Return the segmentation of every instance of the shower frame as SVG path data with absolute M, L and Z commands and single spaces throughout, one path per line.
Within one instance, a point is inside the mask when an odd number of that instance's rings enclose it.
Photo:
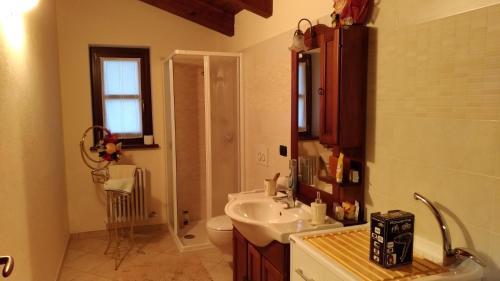
M 167 204 L 170 202 L 168 197 L 172 196 L 172 207 L 167 206 L 167 224 L 180 251 L 188 251 L 211 247 L 210 243 L 193 246 L 183 245 L 178 236 L 179 230 L 177 195 L 177 153 L 175 152 L 176 146 L 176 127 L 174 94 L 174 57 L 180 55 L 197 56 L 203 58 L 203 72 L 210 74 L 210 57 L 233 57 L 237 58 L 237 75 L 238 79 L 237 84 L 237 92 L 236 103 L 238 107 L 236 111 L 238 129 L 237 156 L 238 162 L 237 173 L 237 181 L 238 185 L 235 190 L 238 192 L 242 190 L 243 179 L 245 178 L 244 127 L 244 98 L 242 88 L 243 81 L 242 64 L 242 53 L 193 51 L 185 50 L 175 50 L 170 56 L 162 61 L 162 65 L 164 81 L 164 93 L 169 95 L 169 98 L 164 97 L 164 106 L 165 104 L 164 119 L 166 125 L 169 120 L 166 115 L 170 112 L 171 132 L 170 139 L 167 130 L 165 133 L 165 143 L 172 142 L 172 164 L 168 163 L 168 158 L 169 148 L 166 149 L 166 160 L 165 182 L 168 186 L 170 182 L 174 185 L 169 189 L 167 186 Z M 207 219 L 212 218 L 212 142 L 211 138 L 212 134 L 211 113 L 211 100 L 210 75 L 204 75 L 204 82 L 205 118 L 205 163 L 206 171 L 205 175 L 206 183 L 206 215 Z M 169 169 L 172 169 L 172 181 L 168 180 Z M 167 72 L 169 81 L 168 86 L 165 82 Z M 168 61 L 168 69 L 164 66 Z

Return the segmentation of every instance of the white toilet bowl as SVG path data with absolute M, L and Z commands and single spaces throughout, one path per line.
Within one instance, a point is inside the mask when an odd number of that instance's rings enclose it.
M 233 226 L 230 217 L 225 215 L 221 215 L 223 216 L 219 216 L 211 218 L 207 221 L 206 226 L 209 240 L 218 248 L 222 251 L 223 254 L 229 256 L 227 257 L 232 257 L 232 232 Z

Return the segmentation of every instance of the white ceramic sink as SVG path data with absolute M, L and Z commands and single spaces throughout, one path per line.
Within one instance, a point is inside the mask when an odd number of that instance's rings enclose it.
M 250 196 L 239 196 L 230 201 L 225 208 L 225 212 L 232 220 L 234 226 L 251 242 L 257 246 L 263 247 L 275 240 L 281 243 L 289 243 L 289 235 L 293 233 L 339 227 L 344 225 L 331 219 L 327 219 L 327 223 L 322 225 L 311 225 L 311 220 L 310 207 L 299 202 L 297 207 L 286 209 L 286 204 L 276 202 L 270 197 L 264 196 L 263 193 L 259 196 L 254 195 Z

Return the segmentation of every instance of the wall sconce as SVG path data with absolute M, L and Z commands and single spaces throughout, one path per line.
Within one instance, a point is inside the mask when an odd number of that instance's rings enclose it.
M 303 18 L 299 20 L 297 27 L 297 29 L 294 34 L 292 44 L 289 48 L 290 51 L 300 52 L 304 52 L 310 49 L 305 45 L 304 34 L 300 29 L 300 25 L 302 21 L 307 21 L 309 24 L 312 33 L 312 25 L 311 21 L 305 18 Z
M 39 4 L 40 0 L 0 0 L 0 40 L 4 39 L 10 48 L 17 51 L 21 50 L 24 46 L 25 42 L 25 38 L 24 15 Z
M 38 5 L 38 4 L 40 0 L 0 0 L 0 14 L 3 14 L 5 17 L 5 14 L 21 14 L 29 11 Z

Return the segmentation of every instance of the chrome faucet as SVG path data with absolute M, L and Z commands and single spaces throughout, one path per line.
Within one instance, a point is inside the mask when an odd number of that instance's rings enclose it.
M 290 173 L 288 177 L 289 181 L 288 188 L 283 186 L 278 186 L 276 192 L 283 191 L 286 193 L 286 196 L 277 196 L 273 197 L 274 201 L 277 202 L 282 202 L 287 204 L 287 208 L 294 208 L 295 206 L 295 195 L 297 191 L 297 161 L 296 159 L 292 159 L 289 161 L 289 165 Z
M 453 249 L 450 236 L 449 229 L 443 217 L 436 207 L 425 197 L 417 193 L 414 193 L 414 199 L 422 201 L 426 205 L 428 206 L 437 220 L 440 228 L 443 242 L 443 265 L 446 266 L 457 265 L 466 259 L 471 259 L 477 263 L 484 267 L 485 265 L 481 259 L 476 255 L 471 252 L 473 251 L 462 248 L 457 248 Z
M 273 200 L 276 202 L 284 203 L 287 205 L 286 208 L 294 208 L 295 206 L 295 198 L 294 193 L 292 188 L 280 187 L 278 187 L 276 192 L 283 191 L 286 193 L 286 196 L 277 196 L 273 197 Z

